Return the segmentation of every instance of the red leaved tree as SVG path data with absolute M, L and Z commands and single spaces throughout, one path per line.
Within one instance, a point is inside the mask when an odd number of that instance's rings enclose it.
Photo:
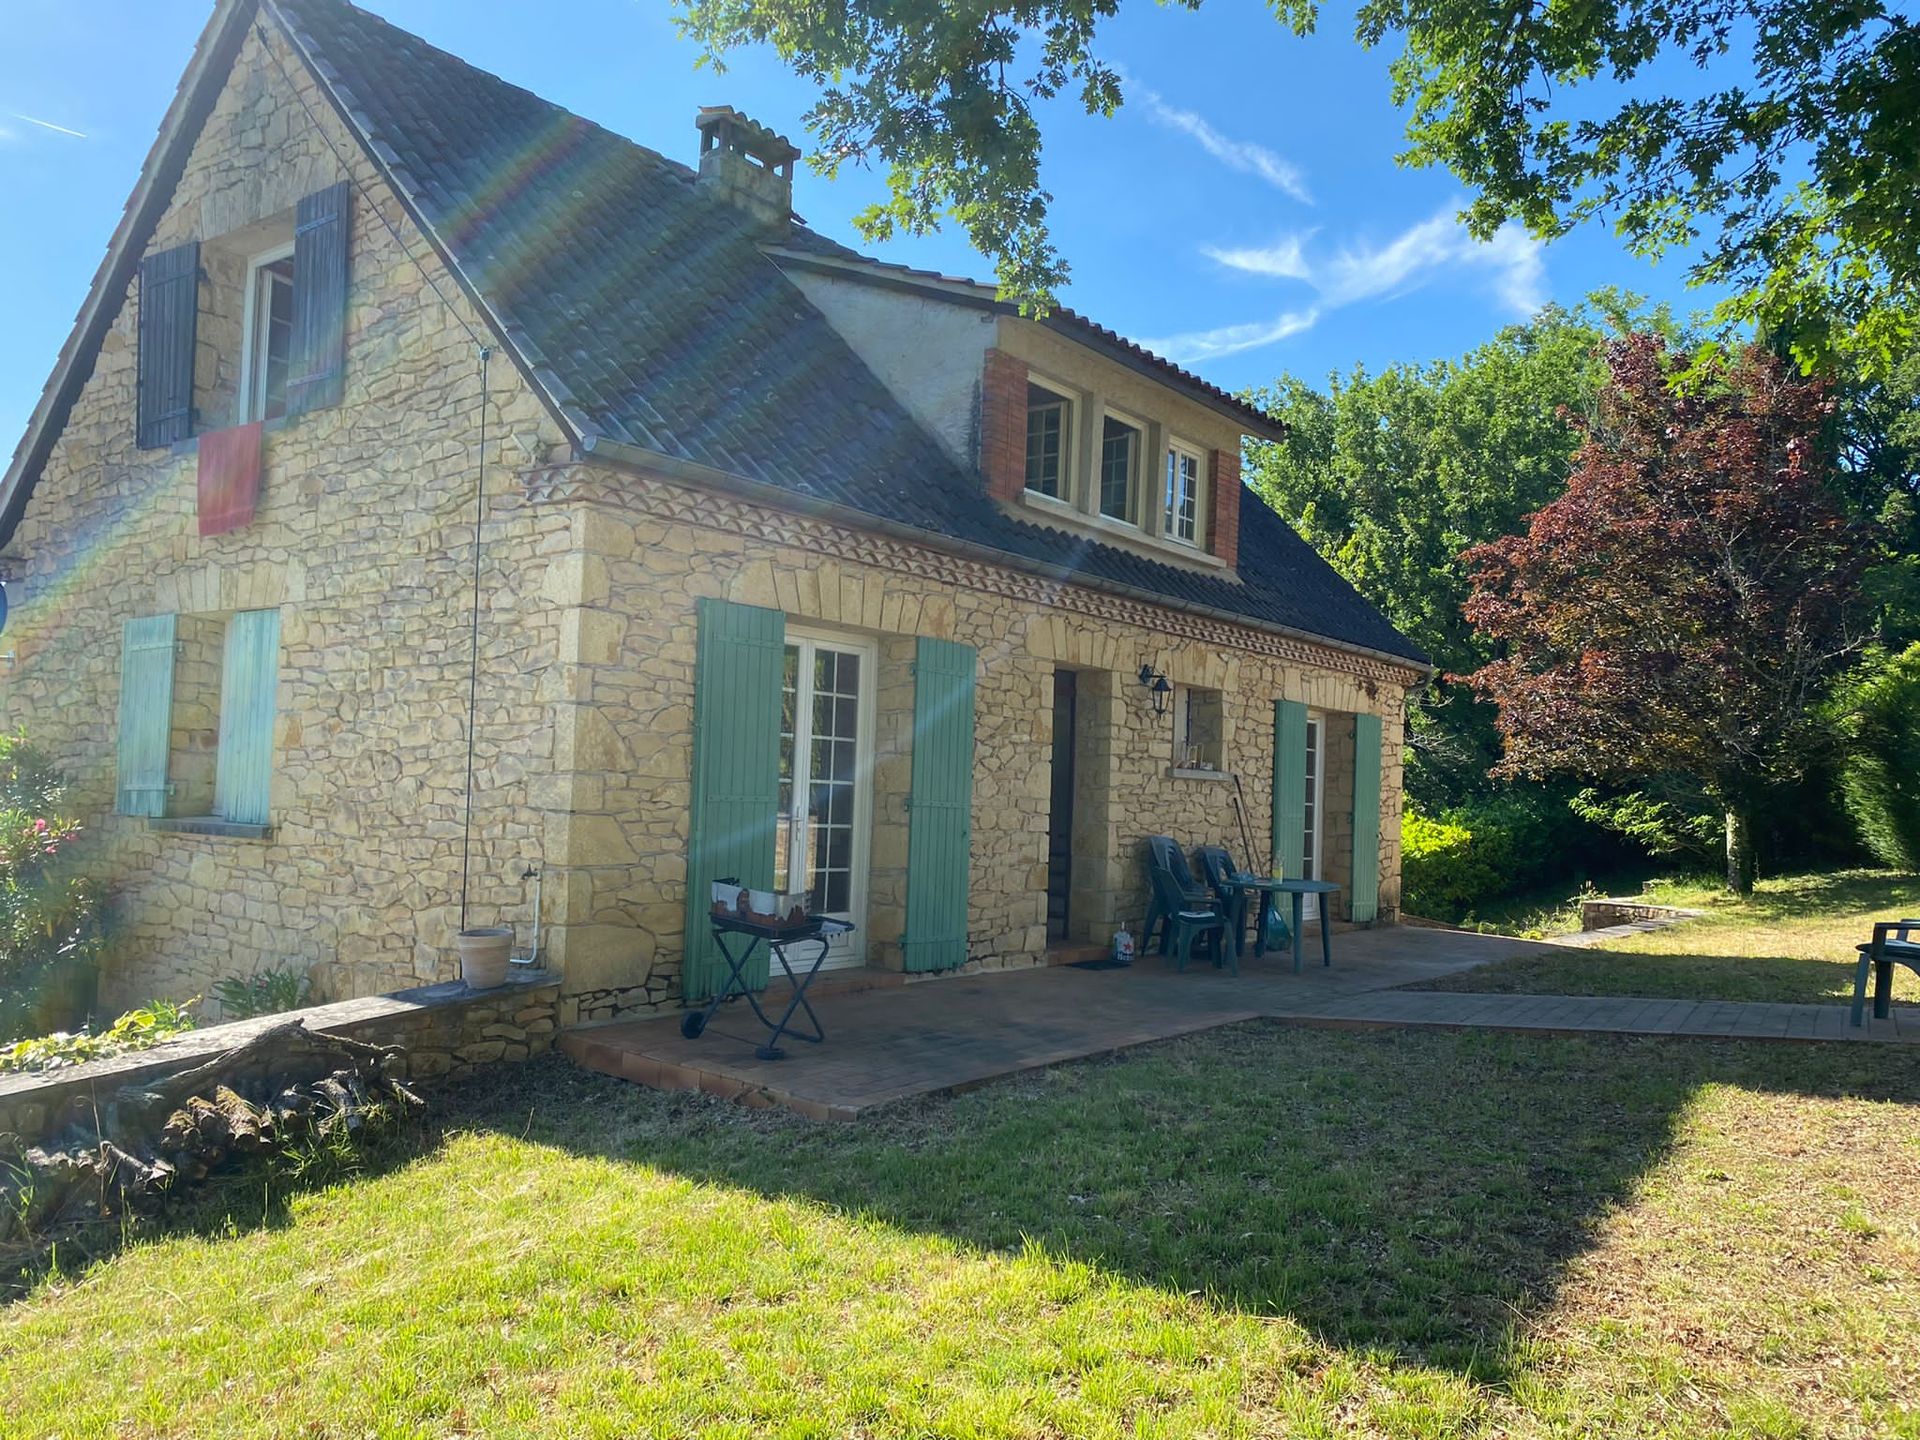
M 1751 818 L 1768 787 L 1799 776 L 1821 739 L 1812 709 L 1832 674 L 1863 639 L 1857 608 L 1859 575 L 1870 557 L 1867 537 L 1843 517 L 1826 489 L 1831 401 L 1823 385 L 1798 378 L 1762 349 L 1751 348 L 1683 390 L 1672 383 L 1683 362 L 1656 336 L 1634 333 L 1609 345 L 1609 382 L 1580 448 L 1566 493 L 1529 518 L 1528 531 L 1468 551 L 1474 571 L 1466 618 L 1503 647 L 1503 656 L 1468 678 L 1476 691 L 1497 704 L 1505 755 L 1496 773 L 1533 777 L 1563 773 L 1635 781 L 1679 774 L 1697 780 L 1726 815 L 1728 884 L 1750 892 L 1755 872 Z

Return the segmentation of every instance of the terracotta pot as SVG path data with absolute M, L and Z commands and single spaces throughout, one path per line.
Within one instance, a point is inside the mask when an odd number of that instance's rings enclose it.
M 471 990 L 498 988 L 507 980 L 513 931 L 506 927 L 477 927 L 457 932 L 456 941 L 461 961 L 462 979 Z

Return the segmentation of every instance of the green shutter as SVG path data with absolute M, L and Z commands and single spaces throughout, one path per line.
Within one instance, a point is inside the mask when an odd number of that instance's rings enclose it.
M 289 416 L 338 405 L 343 397 L 348 286 L 348 250 L 351 209 L 351 187 L 345 180 L 301 198 L 296 206 L 293 307 L 286 392 Z
M 121 814 L 159 817 L 165 813 L 168 787 L 168 766 L 176 629 L 176 616 L 168 614 L 124 621 L 119 707 L 116 811 Z
M 1353 862 L 1350 895 L 1350 919 L 1356 923 L 1374 922 L 1378 914 L 1382 744 L 1382 724 L 1378 715 L 1356 714 L 1354 722 L 1355 757 L 1354 762 Z
M 1297 879 L 1304 871 L 1305 806 L 1308 711 L 1304 703 L 1277 699 L 1274 705 L 1274 728 L 1272 790 L 1272 861 L 1277 876 Z
M 732 877 L 751 888 L 770 889 L 773 883 L 778 795 L 779 737 L 785 642 L 782 612 L 711 599 L 697 601 L 698 620 L 689 844 L 687 937 L 683 965 L 683 994 L 688 1001 L 709 998 L 727 974 L 708 922 L 712 881 Z M 763 989 L 769 973 L 766 949 L 761 947 L 749 983 Z
M 911 771 L 906 926 L 902 941 L 904 968 L 911 973 L 957 969 L 967 958 L 976 653 L 970 646 L 922 637 L 917 644 Z
M 220 704 L 214 811 L 217 816 L 239 824 L 264 825 L 268 823 L 274 725 L 277 711 L 280 614 L 277 609 L 235 613 L 229 622 L 226 635 Z
M 192 435 L 199 275 L 199 243 L 190 243 L 147 256 L 140 264 L 136 375 L 136 443 L 139 448 L 157 448 L 183 440 Z

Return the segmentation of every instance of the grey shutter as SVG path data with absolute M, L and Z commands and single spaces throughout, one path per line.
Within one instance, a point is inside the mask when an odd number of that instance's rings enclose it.
M 294 415 L 338 405 L 343 398 L 351 190 L 345 180 L 301 198 L 296 209 L 293 310 L 286 398 L 287 414 Z
M 145 257 L 140 266 L 138 312 L 137 403 L 136 441 L 139 448 L 158 448 L 190 437 L 193 426 L 193 400 L 199 273 L 199 242 L 190 243 Z
M 176 616 L 168 614 L 128 619 L 124 622 L 117 732 L 118 749 L 115 810 L 122 815 L 163 816 L 166 808 L 176 629 Z
M 234 823 L 262 825 L 268 822 L 273 734 L 277 705 L 280 612 L 275 609 L 236 613 L 228 623 L 224 656 L 216 765 L 215 814 Z

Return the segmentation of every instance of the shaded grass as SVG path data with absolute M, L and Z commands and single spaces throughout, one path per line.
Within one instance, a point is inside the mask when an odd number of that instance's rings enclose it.
M 1850 1004 L 1855 968 L 1855 945 L 1870 938 L 1873 921 L 1920 915 L 1920 878 L 1891 872 L 1856 870 L 1763 879 L 1752 897 L 1742 901 L 1705 881 L 1667 880 L 1651 883 L 1640 897 L 1653 902 L 1708 911 L 1700 920 L 1579 950 L 1524 957 L 1460 973 L 1413 988 L 1472 992 L 1631 996 Z M 1909 970 L 1895 969 L 1895 1003 L 1920 1003 L 1920 981 Z
M 1250 1025 L 1054 1069 L 835 1128 L 637 1089 L 554 1062 L 499 1069 L 451 1097 L 445 1132 L 393 1171 L 292 1199 L 268 1224 L 153 1238 L 0 1312 L 0 1414 L 23 1435 L 392 1435 L 1171 1436 L 1920 1435 L 1920 1230 L 1909 1198 L 1920 1178 L 1920 1055 L 1822 1048 L 1415 1033 L 1340 1034 Z

